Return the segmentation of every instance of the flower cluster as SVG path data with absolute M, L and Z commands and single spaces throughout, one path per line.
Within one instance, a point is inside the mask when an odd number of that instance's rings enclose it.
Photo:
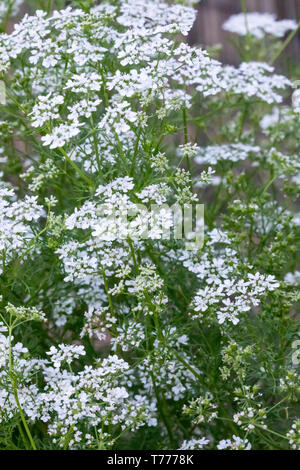
M 248 34 L 257 38 L 262 39 L 266 34 L 278 37 L 283 37 L 288 31 L 295 30 L 297 26 L 296 20 L 277 20 L 276 15 L 268 13 L 260 13 L 254 12 L 245 14 L 243 13 L 237 14 L 232 16 L 224 23 L 223 28 L 227 31 L 240 35 L 245 36 Z
M 292 96 L 291 86 L 297 79 L 297 71 L 289 71 L 289 77 L 281 74 L 278 59 L 288 44 L 281 41 L 286 32 L 297 29 L 293 20 L 277 21 L 273 15 L 244 14 L 230 18 L 223 27 L 242 36 L 232 40 L 242 57 L 239 66 L 223 64 L 215 53 L 189 43 L 188 35 L 196 18 L 195 1 L 134 0 L 60 1 L 56 11 L 51 2 L 30 2 L 32 8 L 10 32 L 0 33 L 0 79 L 6 99 L 1 101 L 0 146 L 0 448 L 99 449 L 293 449 L 299 447 L 299 377 L 297 373 L 299 332 L 299 212 L 300 132 L 297 93 Z M 15 14 L 20 2 L 2 2 L 0 9 L 1 28 L 7 31 L 4 15 Z

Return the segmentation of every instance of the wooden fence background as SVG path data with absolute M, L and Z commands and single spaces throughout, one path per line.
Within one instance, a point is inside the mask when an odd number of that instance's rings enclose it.
M 197 18 L 189 37 L 190 44 L 200 44 L 207 45 L 222 44 L 223 48 L 221 58 L 224 62 L 233 63 L 237 62 L 237 57 L 233 48 L 228 40 L 228 33 L 222 30 L 222 24 L 233 14 L 241 12 L 241 4 L 240 0 L 202 0 L 197 7 L 198 13 Z M 279 19 L 295 19 L 298 23 L 300 20 L 300 0 L 246 0 L 247 11 L 275 13 Z M 296 36 L 289 47 L 289 53 L 300 60 L 300 33 Z

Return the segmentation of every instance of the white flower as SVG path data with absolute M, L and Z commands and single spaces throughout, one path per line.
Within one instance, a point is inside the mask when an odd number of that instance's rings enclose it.
M 243 439 L 237 436 L 233 435 L 231 441 L 230 439 L 222 440 L 218 443 L 217 448 L 219 450 L 228 450 L 226 449 L 233 450 L 249 450 L 251 449 L 251 445 L 247 438 Z
M 74 122 L 70 124 L 61 124 L 53 129 L 51 134 L 44 135 L 41 139 L 44 146 L 48 146 L 53 149 L 64 146 L 66 142 L 67 142 L 73 137 L 79 134 L 81 124 L 77 122 Z
M 205 438 L 195 438 L 188 440 L 184 440 L 178 450 L 200 450 L 204 448 L 209 442 L 209 440 Z
M 296 29 L 297 25 L 296 20 L 284 20 L 276 21 L 276 14 L 252 12 L 246 14 L 242 13 L 231 16 L 223 25 L 223 29 L 244 36 L 249 34 L 257 38 L 263 38 L 266 33 L 277 37 L 283 37 L 287 31 Z

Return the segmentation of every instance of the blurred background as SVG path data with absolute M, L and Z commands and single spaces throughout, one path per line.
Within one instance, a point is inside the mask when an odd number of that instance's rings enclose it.
M 192 44 L 202 44 L 206 46 L 211 46 L 217 44 L 222 44 L 222 49 L 220 57 L 223 62 L 234 64 L 239 63 L 239 59 L 235 50 L 228 39 L 230 34 L 222 30 L 223 23 L 232 15 L 241 12 L 241 4 L 240 0 L 202 0 L 196 7 L 198 11 L 197 19 L 189 36 L 189 42 Z M 278 19 L 293 19 L 300 22 L 300 0 L 247 0 L 245 1 L 248 12 L 262 12 L 273 13 L 277 15 Z M 287 53 L 300 60 L 300 32 L 287 49 Z

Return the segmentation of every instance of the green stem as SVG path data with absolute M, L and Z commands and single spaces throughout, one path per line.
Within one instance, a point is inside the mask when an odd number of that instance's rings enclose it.
M 19 422 L 18 427 L 18 429 L 24 443 L 26 450 L 29 450 L 28 444 L 23 431 L 21 424 Z
M 112 300 L 111 295 L 109 293 L 109 289 L 107 280 L 104 268 L 102 268 L 102 274 L 104 282 L 105 291 L 107 295 L 109 305 L 111 314 L 114 318 L 115 315 Z
M 161 389 L 161 397 L 157 386 L 156 385 L 155 378 L 153 372 L 150 372 L 151 378 L 153 385 L 154 390 L 156 397 L 158 409 L 162 419 L 165 425 L 169 438 L 171 446 L 175 446 L 175 441 L 172 432 L 172 428 L 170 424 L 168 416 L 167 405 L 163 391 Z M 146 291 L 144 294 L 147 302 L 153 313 L 153 317 L 154 321 L 155 329 L 160 340 L 163 341 L 164 339 L 163 333 L 160 326 L 157 311 L 151 300 L 149 295 Z M 130 249 L 131 254 L 135 268 L 138 272 L 139 268 L 139 264 L 137 260 L 132 242 L 132 241 L 128 236 L 128 242 Z
M 14 375 L 13 366 L 12 345 L 12 327 L 10 324 L 9 331 L 9 370 L 10 378 L 14 396 L 20 416 L 25 430 L 33 450 L 37 450 L 37 448 L 33 439 L 25 418 L 23 411 L 20 404 L 17 390 Z
M 277 407 L 282 404 L 282 403 L 288 399 L 288 397 L 285 397 L 276 404 L 269 409 L 267 410 L 266 414 L 270 413 L 272 411 Z
M 248 60 L 251 49 L 250 50 L 251 44 L 251 35 L 250 35 L 248 22 L 247 15 L 248 13 L 245 0 L 240 0 L 241 2 L 241 8 L 244 15 L 246 31 L 246 38 L 245 36 L 246 42 L 246 50 L 245 59 Z
M 164 412 L 164 408 L 161 399 L 158 388 L 157 388 L 153 372 L 150 372 L 151 377 L 154 391 L 156 398 L 158 409 L 166 428 L 170 442 L 170 443 L 172 447 L 176 447 L 175 444 L 175 440 L 173 436 L 172 429 L 168 418 L 168 414 Z
M 184 105 L 183 110 L 183 116 L 184 134 L 184 140 L 185 146 L 188 142 L 188 137 L 187 118 L 186 108 Z M 190 177 L 190 189 L 192 193 L 193 191 L 193 186 L 191 173 L 191 169 L 190 160 L 187 154 L 186 156 L 186 161 L 187 169 L 189 173 Z
M 7 25 L 10 18 L 13 6 L 13 5 L 15 2 L 15 0 L 12 0 L 10 3 L 8 8 L 4 19 L 1 26 L 2 31 L 5 32 L 6 30 Z
M 285 41 L 280 49 L 275 55 L 272 60 L 271 59 L 270 65 L 273 65 L 281 55 L 282 53 L 286 48 L 295 36 L 299 30 L 300 28 L 300 22 L 299 22 L 295 30 L 292 31 Z
M 188 142 L 188 137 L 187 120 L 186 108 L 184 105 L 183 110 L 183 116 L 184 134 L 184 140 L 185 146 Z M 186 163 L 189 173 L 191 173 L 190 161 L 188 156 L 186 156 Z
M 137 156 L 138 152 L 139 144 L 142 130 L 141 125 L 138 131 L 137 137 L 134 150 L 133 158 L 132 162 L 131 175 L 135 174 L 134 173 L 136 161 Z
M 50 15 L 50 14 L 52 10 L 52 4 L 53 0 L 48 0 L 47 14 Z
M 135 254 L 134 249 L 132 242 L 132 241 L 128 236 L 128 242 L 132 258 L 135 269 L 138 271 L 139 267 Z
M 80 176 L 84 181 L 88 183 L 88 185 L 92 188 L 94 188 L 94 184 L 83 172 L 68 155 L 62 147 L 58 147 L 59 151 L 62 153 L 65 158 L 74 169 Z
M 266 184 L 262 190 L 261 195 L 261 196 L 265 194 L 269 188 L 277 178 L 278 177 L 276 173 L 275 175 L 270 178 L 270 179 Z
M 239 134 L 239 140 L 240 140 L 243 134 L 244 128 L 246 121 L 248 113 L 249 107 L 249 102 L 245 102 L 244 109 L 242 113 L 241 118 Z
M 174 350 L 173 350 L 178 360 L 196 377 L 202 381 L 203 377 L 186 361 Z
M 101 164 L 99 152 L 98 143 L 96 133 L 96 129 L 94 125 L 94 121 L 92 116 L 91 119 L 92 131 L 92 135 L 94 144 L 95 151 L 97 164 L 99 173 L 100 173 L 101 169 Z
M 279 438 L 288 440 L 290 439 L 286 436 L 278 433 L 268 428 L 265 428 L 261 425 L 256 424 L 254 423 L 255 426 L 258 427 L 263 430 L 277 436 L 277 437 L 281 437 Z
M 6 96 L 10 98 L 17 107 L 23 111 L 26 116 L 27 114 L 27 110 L 20 104 L 18 102 L 7 90 L 4 83 L 4 87 L 2 86 L 0 81 L 0 88 L 6 95 Z
M 59 147 L 58 149 L 69 163 L 80 176 L 83 179 L 87 182 L 89 186 L 93 188 L 94 186 L 93 182 L 89 179 L 77 165 L 70 158 L 62 147 Z M 18 102 L 7 90 L 6 87 L 0 87 L 5 93 L 16 105 L 18 107 L 27 115 L 27 110 L 21 105 Z

